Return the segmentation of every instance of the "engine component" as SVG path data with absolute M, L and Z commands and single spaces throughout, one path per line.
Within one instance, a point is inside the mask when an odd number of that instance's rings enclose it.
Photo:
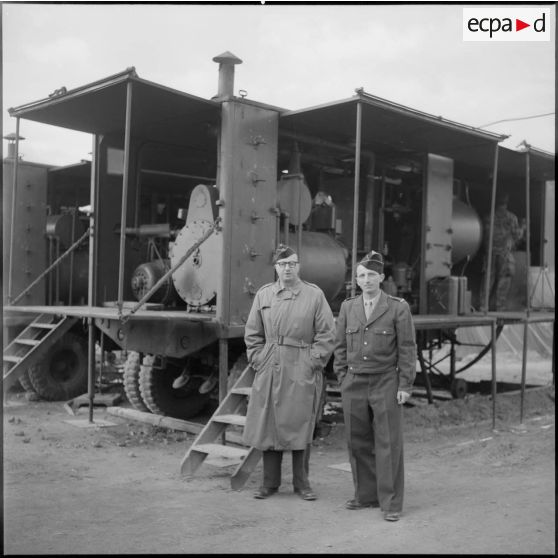
M 181 298 L 190 305 L 194 307 L 200 307 L 208 303 L 215 297 L 221 274 L 222 234 L 216 229 L 213 234 L 173 273 L 172 278 L 176 290 Z M 205 234 L 214 221 L 214 199 L 215 193 L 209 186 L 199 185 L 192 191 L 186 223 L 177 236 L 169 251 L 172 266 L 174 266 L 187 251 Z
M 141 300 L 145 295 L 163 276 L 170 268 L 169 260 L 156 260 L 141 264 L 136 268 L 132 276 L 131 283 L 131 287 L 134 295 L 137 300 Z M 170 276 L 150 298 L 150 302 L 157 303 L 161 303 L 167 305 L 176 300 L 176 292 Z

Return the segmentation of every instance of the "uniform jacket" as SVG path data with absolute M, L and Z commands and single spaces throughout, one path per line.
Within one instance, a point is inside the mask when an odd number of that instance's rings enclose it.
M 519 225 L 517 217 L 511 212 L 504 208 L 500 207 L 495 210 L 493 237 L 493 244 L 492 255 L 505 256 L 512 253 L 516 243 L 520 240 L 523 234 L 523 230 Z M 489 240 L 490 220 L 490 216 L 486 216 L 484 222 L 484 234 L 485 242 Z M 488 250 L 485 246 L 485 252 L 488 253 Z
M 249 363 L 256 371 L 248 406 L 244 442 L 259 449 L 294 450 L 304 449 L 311 442 L 323 383 L 323 370 L 333 350 L 335 331 L 333 315 L 322 291 L 316 285 L 301 280 L 289 289 L 281 288 L 279 282 L 263 285 L 256 294 L 245 328 L 245 341 Z
M 414 325 L 409 307 L 405 300 L 388 295 L 381 290 L 379 299 L 368 321 L 365 316 L 362 294 L 348 299 L 342 303 L 337 321 L 337 330 L 335 348 L 334 370 L 340 384 L 348 371 L 355 373 L 380 373 L 391 372 L 399 374 L 399 389 L 410 393 L 416 374 L 416 345 Z

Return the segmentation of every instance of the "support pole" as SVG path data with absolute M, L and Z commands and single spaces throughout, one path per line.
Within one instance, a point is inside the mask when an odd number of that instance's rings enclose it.
M 355 278 L 356 268 L 357 249 L 358 229 L 359 192 L 360 180 L 361 137 L 362 119 L 362 105 L 360 101 L 356 104 L 356 136 L 355 155 L 354 178 L 354 193 L 353 216 L 352 254 L 351 271 L 351 296 L 355 296 L 356 288 Z
M 123 301 L 124 279 L 125 269 L 124 270 L 125 258 L 126 224 L 127 210 L 127 201 L 129 182 L 130 151 L 131 131 L 132 88 L 132 81 L 127 81 L 126 106 L 125 134 L 124 157 L 123 182 L 121 216 L 120 248 L 118 287 L 118 304 L 119 317 L 122 315 Z
M 90 186 L 90 198 L 89 229 L 87 233 L 89 237 L 88 272 L 88 298 L 89 316 L 95 301 L 95 290 L 96 278 L 95 273 L 96 267 L 95 263 L 96 257 L 96 209 L 98 166 L 98 137 L 93 134 L 92 145 L 92 156 Z M 95 364 L 93 328 L 93 321 L 91 317 L 88 318 L 88 385 L 89 407 L 89 422 L 93 423 L 94 395 L 94 382 Z
M 227 395 L 228 371 L 228 339 L 222 337 L 219 341 L 219 404 L 221 404 Z M 226 432 L 224 431 L 221 436 L 221 443 L 226 444 Z
M 489 309 L 490 293 L 490 289 L 492 270 L 493 232 L 494 234 L 495 203 L 496 199 L 497 179 L 499 146 L 497 143 L 495 147 L 493 171 L 490 218 L 489 233 L 487 258 L 486 265 L 486 271 L 484 279 L 485 292 L 484 302 L 484 313 L 487 314 Z
M 17 183 L 19 164 L 19 140 L 20 118 L 16 116 L 16 131 L 14 155 L 14 162 L 12 182 L 12 198 L 11 211 L 10 234 L 9 270 L 8 273 L 8 300 L 11 304 L 12 299 L 13 277 L 14 248 L 15 238 L 15 222 L 16 210 L 17 188 Z
M 496 322 L 494 319 L 491 323 L 491 353 L 492 391 L 492 429 L 495 430 L 496 424 L 496 399 L 497 389 L 496 366 Z
M 524 320 L 523 339 L 523 344 L 522 367 L 521 381 L 520 400 L 520 424 L 524 423 L 523 422 L 524 400 L 526 381 L 526 374 L 527 354 L 528 332 L 529 322 L 527 318 Z
M 526 309 L 527 317 L 529 317 L 531 308 L 530 293 L 530 268 L 531 264 L 530 243 L 530 147 L 526 145 L 527 149 L 525 155 L 525 164 L 526 166 L 525 171 L 526 175 L 525 180 L 526 228 L 525 232 L 526 250 L 527 275 L 526 278 Z
M 95 360 L 95 351 L 94 326 L 93 318 L 89 317 L 87 318 L 88 330 L 88 388 L 89 410 L 89 423 L 93 423 L 94 393 Z
M 526 242 L 526 316 L 524 323 L 522 367 L 520 405 L 520 424 L 523 424 L 524 405 L 526 378 L 527 355 L 528 345 L 528 334 L 530 310 L 530 295 L 529 280 L 531 259 L 530 258 L 530 146 L 526 144 L 525 159 L 525 190 L 526 224 L 525 238 Z

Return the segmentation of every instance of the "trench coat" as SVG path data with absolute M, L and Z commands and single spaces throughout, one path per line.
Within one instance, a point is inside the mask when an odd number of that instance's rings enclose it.
M 311 443 L 323 384 L 323 370 L 332 354 L 335 336 L 335 326 L 332 312 L 321 289 L 316 285 L 300 280 L 290 288 L 282 288 L 279 281 L 262 286 L 256 294 L 245 328 L 245 340 L 248 362 L 256 372 L 248 405 L 243 438 L 246 444 L 261 450 L 303 450 Z

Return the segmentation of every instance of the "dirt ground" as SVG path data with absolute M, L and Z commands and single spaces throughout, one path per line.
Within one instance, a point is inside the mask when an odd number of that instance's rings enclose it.
M 94 421 L 109 421 L 115 426 L 79 428 L 74 421 L 87 422 L 88 410 L 83 406 L 74 418 L 65 411 L 61 403 L 27 402 L 22 393 L 12 393 L 4 406 L 4 554 L 280 553 L 555 554 L 555 423 L 554 390 L 552 385 L 527 391 L 522 425 L 519 421 L 519 394 L 498 394 L 496 430 L 492 430 L 492 401 L 488 395 L 469 395 L 463 400 L 438 401 L 430 405 L 413 396 L 414 406 L 404 407 L 406 438 L 406 488 L 404 513 L 399 523 L 387 523 L 376 508 L 349 512 L 342 504 L 353 495 L 342 426 L 332 404 L 320 437 L 315 441 L 311 461 L 311 481 L 319 500 L 313 502 L 303 501 L 292 493 L 290 455 L 285 457 L 283 485 L 279 494 L 267 500 L 254 500 L 252 494 L 261 479 L 261 463 L 240 492 L 230 489 L 229 478 L 232 468 L 216 468 L 205 463 L 191 479 L 179 475 L 179 463 L 195 435 L 144 424 L 107 413 L 104 407 L 95 407 Z

